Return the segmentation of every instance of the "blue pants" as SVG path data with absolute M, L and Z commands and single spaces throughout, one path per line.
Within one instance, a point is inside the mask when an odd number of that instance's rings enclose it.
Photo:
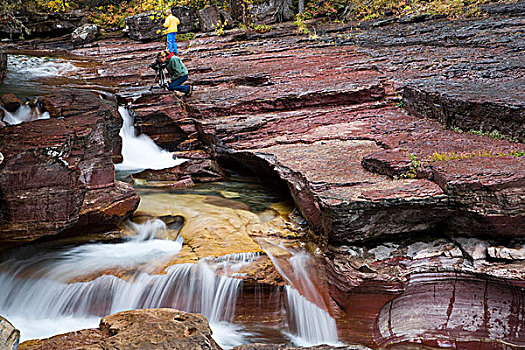
M 167 48 L 169 52 L 171 52 L 178 53 L 176 40 L 177 32 L 167 33 Z
M 187 93 L 190 89 L 190 85 L 181 85 L 188 79 L 188 75 L 184 75 L 184 76 L 179 77 L 171 82 L 169 83 L 168 90 L 173 91 L 173 90 L 182 92 Z

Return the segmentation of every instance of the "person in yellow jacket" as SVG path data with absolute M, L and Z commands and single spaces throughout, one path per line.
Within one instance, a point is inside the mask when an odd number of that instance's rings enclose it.
M 169 52 L 178 53 L 176 39 L 178 26 L 180 23 L 179 19 L 173 15 L 171 9 L 167 9 L 166 12 L 167 18 L 166 16 L 165 22 L 163 26 L 166 28 L 165 32 L 167 35 L 167 48 Z

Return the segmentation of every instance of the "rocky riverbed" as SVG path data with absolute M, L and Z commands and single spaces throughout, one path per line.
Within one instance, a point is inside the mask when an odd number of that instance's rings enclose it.
M 136 114 L 136 125 L 163 147 L 190 161 L 168 170 L 146 171 L 134 177 L 175 182 L 180 186 L 224 179 L 232 169 L 252 173 L 263 181 L 284 184 L 312 230 L 308 238 L 320 245 L 328 272 L 326 278 L 331 310 L 342 340 L 372 347 L 404 346 L 408 343 L 444 347 L 507 349 L 525 347 L 525 243 L 525 91 L 525 15 L 522 2 L 508 7 L 489 6 L 485 18 L 466 20 L 437 19 L 371 22 L 358 26 L 318 21 L 310 23 L 314 36 L 297 35 L 294 24 L 277 25 L 267 34 L 233 31 L 224 36 L 201 36 L 190 42 L 180 43 L 180 55 L 187 66 L 194 91 L 192 97 L 178 97 L 153 85 L 154 71 L 147 67 L 164 44 L 160 42 L 138 43 L 123 37 L 108 38 L 72 50 L 68 54 L 83 60 L 77 81 L 42 99 L 52 118 L 0 129 L 2 210 L 1 239 L 5 246 L 29 242 L 43 236 L 59 236 L 111 229 L 135 210 L 139 199 L 129 184 L 114 180 L 112 161 L 118 162 L 120 120 L 116 114 L 116 101 L 102 98 L 89 90 L 111 91 L 121 103 L 130 103 Z M 46 51 L 46 41 L 26 41 L 22 46 L 29 50 Z

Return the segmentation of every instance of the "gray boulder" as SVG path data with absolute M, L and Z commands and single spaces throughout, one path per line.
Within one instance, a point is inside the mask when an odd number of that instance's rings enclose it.
M 238 0 L 232 0 L 231 5 L 231 13 L 233 17 L 241 21 L 248 14 L 253 18 L 254 23 L 270 23 L 287 21 L 293 19 L 294 15 L 292 8 L 292 0 L 266 0 L 254 3 L 252 5 L 250 9 L 246 9 L 244 1 Z M 245 12 L 249 10 L 249 13 Z
M 204 32 L 209 32 L 215 30 L 218 26 L 222 26 L 227 29 L 234 27 L 233 26 L 233 19 L 230 14 L 223 10 L 220 10 L 216 5 L 212 5 L 205 8 L 201 10 L 199 10 L 198 15 L 199 17 L 201 30 Z
M 82 43 L 87 43 L 95 40 L 98 34 L 98 28 L 96 24 L 84 24 L 73 31 L 73 33 L 71 34 L 73 42 L 81 44 Z
M 125 20 L 126 24 L 128 28 L 128 34 L 131 39 L 141 41 L 149 41 L 157 39 L 162 36 L 163 25 L 164 21 L 161 14 L 148 12 L 128 17 Z
M 186 6 L 175 6 L 171 8 L 171 9 L 174 16 L 180 20 L 180 24 L 178 27 L 178 33 L 186 33 L 199 30 L 200 26 L 199 21 L 199 17 L 196 9 L 192 7 Z

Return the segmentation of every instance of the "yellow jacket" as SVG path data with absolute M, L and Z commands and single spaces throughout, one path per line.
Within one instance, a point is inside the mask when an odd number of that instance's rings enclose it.
M 163 26 L 168 29 L 165 30 L 165 34 L 170 33 L 177 32 L 177 27 L 180 23 L 179 19 L 171 14 L 166 18 L 164 25 Z

